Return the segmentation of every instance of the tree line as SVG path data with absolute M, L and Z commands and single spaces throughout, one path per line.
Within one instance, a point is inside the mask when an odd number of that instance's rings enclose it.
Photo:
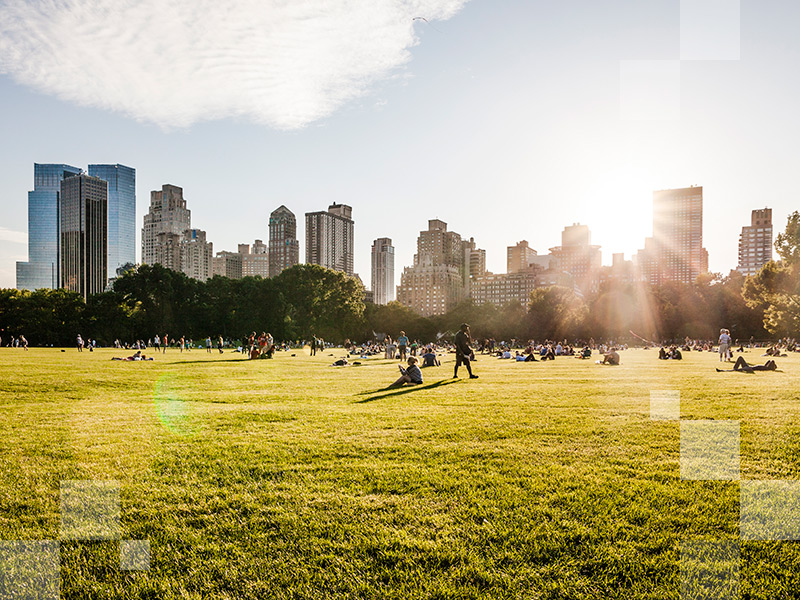
M 317 336 L 333 342 L 371 340 L 378 334 L 396 335 L 403 329 L 410 338 L 425 342 L 448 336 L 463 322 L 470 323 L 474 337 L 501 339 L 631 339 L 632 333 L 654 341 L 685 338 L 715 339 L 720 327 L 729 328 L 735 340 L 800 337 L 800 213 L 794 212 L 774 244 L 781 260 L 767 263 L 757 275 L 746 278 L 733 271 L 728 277 L 704 273 L 692 284 L 667 283 L 660 286 L 616 281 L 604 282 L 596 294 L 585 298 L 569 288 L 555 286 L 534 290 L 527 304 L 516 302 L 501 307 L 464 301 L 442 316 L 424 317 L 396 302 L 380 306 L 364 302 L 365 292 L 360 280 L 316 265 L 297 265 L 272 278 L 247 277 L 237 280 L 216 276 L 204 283 L 158 265 L 141 265 L 118 278 L 110 291 L 88 297 L 87 301 L 74 291 L 41 289 L 33 292 L 10 289 L 0 290 L 0 336 L 6 344 L 11 336 L 25 335 L 32 345 L 72 345 L 78 333 L 109 346 L 116 338 L 124 342 L 164 335 L 201 339 L 209 335 L 237 339 L 252 332 L 270 332 L 276 340 L 302 340 Z

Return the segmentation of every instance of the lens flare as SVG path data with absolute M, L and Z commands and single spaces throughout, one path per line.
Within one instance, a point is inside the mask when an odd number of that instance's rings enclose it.
M 158 378 L 154 390 L 154 401 L 156 412 L 161 423 L 167 430 L 176 435 L 189 435 L 193 432 L 191 424 L 190 411 L 190 405 L 180 397 L 179 388 L 177 377 L 174 373 L 165 373 Z

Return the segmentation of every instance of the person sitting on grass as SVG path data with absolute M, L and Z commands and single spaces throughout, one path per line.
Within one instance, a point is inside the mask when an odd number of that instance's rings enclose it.
M 406 370 L 401 366 L 399 366 L 402 375 L 386 389 L 400 387 L 407 383 L 414 385 L 418 385 L 423 383 L 422 373 L 418 365 L 418 359 L 412 356 L 407 359 L 408 368 Z
M 619 355 L 616 350 L 613 346 L 608 352 L 604 353 L 604 357 L 603 361 L 597 361 L 597 364 L 610 365 L 616 366 L 620 364 L 620 359 Z
M 421 366 L 422 367 L 440 366 L 440 362 L 436 354 L 431 347 L 422 355 L 423 362 Z
M 777 371 L 777 366 L 774 360 L 769 360 L 763 365 L 749 365 L 745 360 L 743 356 L 739 356 L 736 361 L 732 370 L 724 370 L 717 368 L 716 372 L 731 372 L 738 371 L 750 373 L 757 371 Z

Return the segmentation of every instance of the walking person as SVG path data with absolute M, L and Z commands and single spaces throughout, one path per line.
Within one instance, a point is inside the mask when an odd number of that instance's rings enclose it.
M 473 374 L 471 369 L 470 358 L 474 358 L 474 354 L 470 346 L 471 340 L 470 329 L 468 324 L 462 323 L 460 327 L 460 331 L 455 335 L 456 359 L 453 379 L 458 377 L 458 368 L 463 363 L 469 374 L 471 380 L 479 377 Z
M 76 341 L 78 352 L 82 352 L 84 345 L 84 341 L 81 336 L 82 335 L 78 334 Z

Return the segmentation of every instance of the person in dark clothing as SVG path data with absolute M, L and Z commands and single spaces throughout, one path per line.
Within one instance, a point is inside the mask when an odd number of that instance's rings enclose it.
M 740 371 L 750 373 L 757 371 L 773 371 L 777 370 L 777 366 L 774 360 L 769 360 L 763 365 L 749 365 L 745 360 L 743 356 L 739 356 L 732 370 L 722 370 L 717 367 L 716 372 L 725 372 Z
M 470 358 L 475 356 L 470 346 L 471 340 L 469 325 L 465 323 L 460 326 L 460 331 L 455 335 L 456 359 L 454 374 L 453 378 L 458 378 L 458 369 L 463 363 L 469 374 L 470 379 L 478 378 L 478 376 L 473 374 L 471 369 Z

